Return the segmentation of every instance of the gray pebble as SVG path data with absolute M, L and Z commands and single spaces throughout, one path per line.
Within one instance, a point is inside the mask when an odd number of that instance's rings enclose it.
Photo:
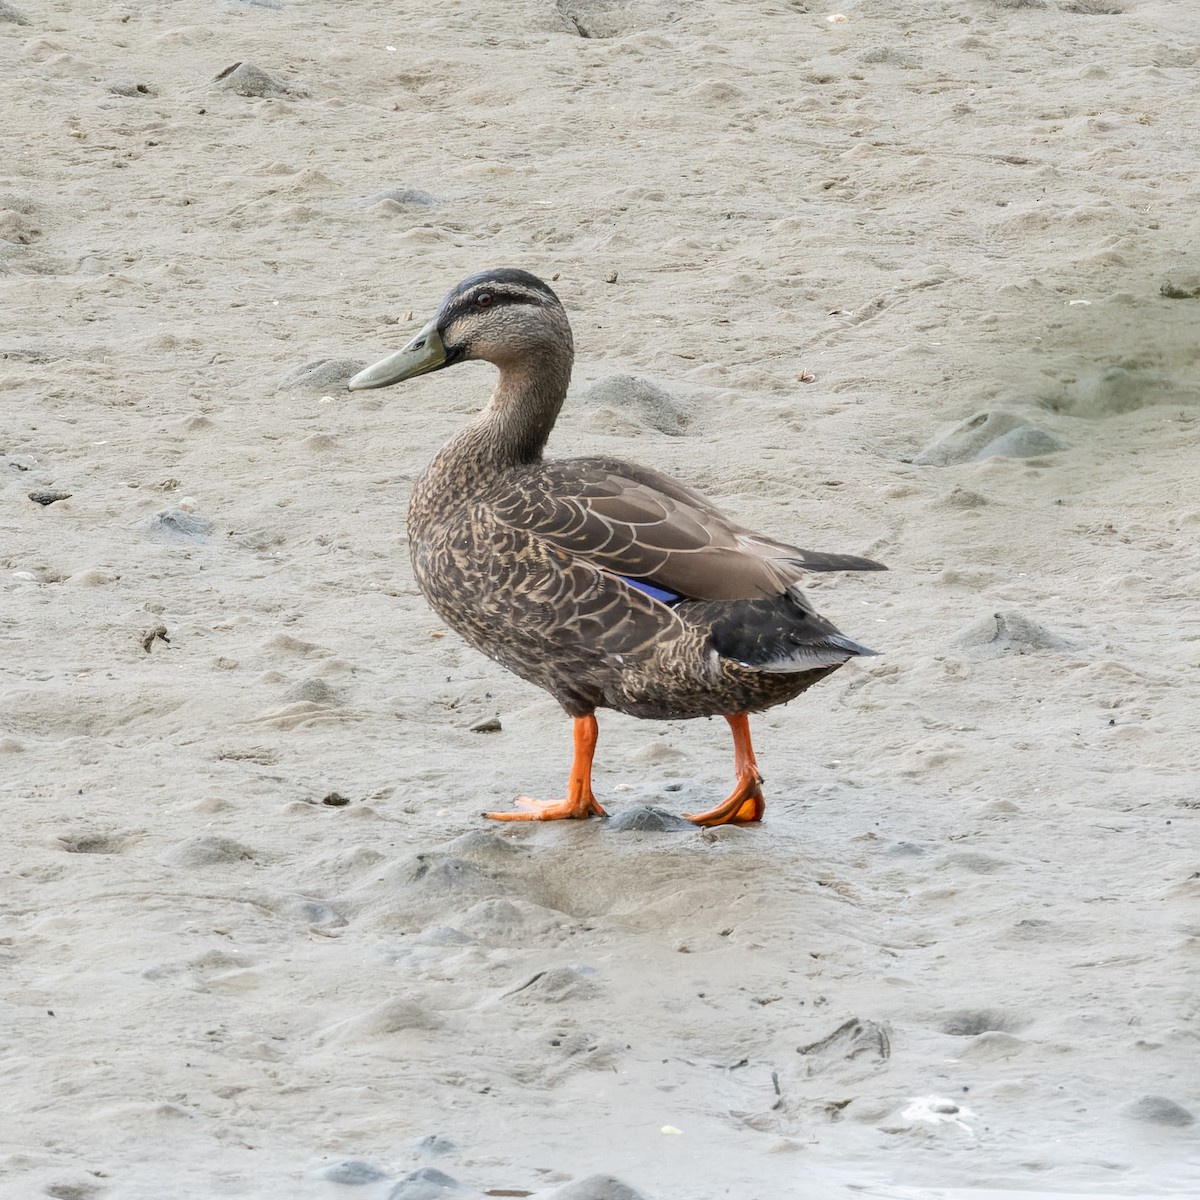
M 645 1195 L 619 1179 L 609 1175 L 597 1174 L 564 1185 L 544 1195 L 538 1200 L 648 1200 Z
M 373 206 L 386 202 L 408 209 L 419 209 L 433 207 L 437 202 L 433 195 L 421 189 L 399 186 L 385 189 L 364 198 L 362 203 L 368 206 Z
M 452 1177 L 437 1169 L 425 1167 L 417 1170 L 403 1177 L 387 1195 L 387 1200 L 441 1200 L 448 1197 L 459 1197 L 468 1193 L 468 1189 Z
M 421 1138 L 413 1143 L 414 1148 L 421 1157 L 443 1157 L 456 1152 L 458 1148 L 457 1144 L 451 1139 L 441 1134 L 431 1134 Z
M 137 98 L 154 95 L 156 91 L 149 85 L 139 81 L 124 79 L 110 80 L 106 85 L 107 91 L 112 94 L 133 98 Z
M 892 844 L 883 850 L 884 854 L 891 857 L 916 857 L 925 855 L 926 851 L 920 845 L 906 841 L 901 841 Z
M 231 91 L 240 96 L 262 98 L 295 98 L 309 95 L 308 89 L 296 84 L 289 83 L 251 63 L 237 62 L 219 73 L 213 81 L 219 88 Z
M 477 722 L 470 726 L 471 732 L 486 733 L 500 732 L 502 729 L 502 724 L 499 718 L 495 717 L 490 717 Z
M 170 508 L 160 511 L 148 519 L 145 526 L 150 534 L 163 540 L 203 542 L 207 541 L 212 531 L 212 524 L 207 519 L 181 509 Z
M 62 500 L 70 498 L 72 493 L 56 490 L 47 489 L 28 492 L 28 499 L 42 506 L 48 506 Z
M 1119 1111 L 1126 1116 L 1139 1121 L 1182 1128 L 1194 1124 L 1195 1118 L 1193 1114 L 1171 1099 L 1158 1095 L 1145 1095 L 1122 1106 Z
M 348 1160 L 328 1166 L 320 1172 L 320 1177 L 329 1181 L 349 1186 L 362 1186 L 378 1182 L 387 1178 L 387 1172 L 363 1160 Z
M 697 827 L 686 819 L 659 808 L 651 806 L 637 806 L 625 810 L 612 816 L 604 825 L 605 831 L 626 832 L 673 832 L 694 831 Z

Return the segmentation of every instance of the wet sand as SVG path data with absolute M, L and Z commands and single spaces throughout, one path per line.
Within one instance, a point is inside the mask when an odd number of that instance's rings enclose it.
M 1195 81 L 1200 17 L 1185 0 L 793 3 L 539 2 L 372 6 L 302 3 L 56 4 L 0 7 L 5 158 L 0 167 L 0 787 L 7 825 L 0 950 L 1 1196 L 80 1200 L 295 1196 L 406 1200 L 526 1194 L 560 1199 L 1190 1197 L 1199 1193 L 1196 880 L 1200 323 Z M 813 601 L 848 634 L 882 651 L 753 723 L 768 807 L 761 827 L 637 833 L 602 822 L 499 827 L 478 814 L 563 789 L 571 727 L 555 703 L 447 636 L 415 590 L 403 540 L 407 490 L 426 460 L 488 397 L 490 369 L 466 366 L 385 392 L 345 393 L 347 375 L 407 341 L 456 281 L 492 264 L 552 277 L 576 331 L 576 381 L 551 452 L 617 454 L 673 471 L 751 526 L 809 547 L 878 557 L 889 573 L 813 579 Z M 657 724 L 602 713 L 595 790 L 610 812 L 706 808 L 729 789 L 733 765 L 724 721 Z

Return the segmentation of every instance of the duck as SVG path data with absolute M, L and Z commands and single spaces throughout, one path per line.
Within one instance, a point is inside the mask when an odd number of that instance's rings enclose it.
M 723 717 L 732 732 L 735 785 L 725 800 L 685 817 L 700 827 L 761 822 L 766 807 L 748 716 L 791 701 L 852 659 L 875 655 L 816 612 L 798 585 L 808 572 L 884 570 L 882 564 L 856 555 L 808 551 L 740 525 L 698 491 L 653 468 L 605 456 L 546 458 L 544 452 L 568 393 L 574 357 L 572 330 L 562 302 L 546 282 L 521 268 L 499 268 L 472 274 L 447 293 L 431 319 L 406 345 L 348 379 L 349 390 L 384 388 L 465 362 L 481 360 L 497 368 L 500 376 L 483 410 L 441 448 L 413 485 L 406 521 L 415 582 L 438 617 L 474 648 L 553 697 L 573 722 L 573 756 L 565 798 L 541 801 L 520 795 L 514 809 L 482 814 L 500 822 L 606 817 L 592 790 L 592 774 L 601 708 L 652 721 Z

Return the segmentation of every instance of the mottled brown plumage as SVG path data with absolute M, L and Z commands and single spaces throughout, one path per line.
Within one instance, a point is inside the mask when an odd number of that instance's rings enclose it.
M 810 552 L 751 531 L 729 519 L 700 494 L 654 470 L 603 457 L 543 461 L 542 452 L 566 396 L 573 358 L 571 330 L 558 298 L 543 282 L 523 271 L 501 269 L 472 276 L 448 294 L 432 321 L 407 347 L 354 377 L 351 388 L 383 386 L 466 359 L 486 359 L 500 368 L 500 381 L 482 413 L 442 449 L 414 486 L 407 523 L 417 584 L 441 619 L 480 651 L 553 695 L 576 721 L 576 760 L 569 800 L 498 818 L 530 819 L 603 813 L 590 791 L 595 709 L 607 707 L 641 718 L 675 719 L 724 715 L 734 730 L 739 784 L 725 804 L 692 818 L 702 823 L 759 819 L 763 804 L 745 714 L 788 702 L 854 656 L 874 653 L 843 636 L 809 606 L 797 583 L 807 571 L 881 569 L 867 559 Z

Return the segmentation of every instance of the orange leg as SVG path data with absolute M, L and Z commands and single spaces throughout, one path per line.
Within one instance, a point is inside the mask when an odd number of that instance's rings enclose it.
M 566 799 L 557 801 L 538 801 L 522 796 L 515 801 L 521 811 L 509 812 L 490 812 L 483 814 L 488 818 L 505 821 L 522 821 L 568 819 L 584 819 L 590 816 L 606 816 L 605 811 L 594 798 L 591 786 L 591 769 L 598 733 L 597 721 L 594 715 L 574 719 L 574 755 Z
M 687 819 L 704 826 L 713 826 L 728 823 L 740 823 L 761 821 L 765 810 L 765 803 L 761 788 L 761 782 L 751 742 L 748 717 L 744 714 L 725 715 L 734 737 L 736 785 L 729 797 L 714 808 L 698 814 L 684 814 Z

